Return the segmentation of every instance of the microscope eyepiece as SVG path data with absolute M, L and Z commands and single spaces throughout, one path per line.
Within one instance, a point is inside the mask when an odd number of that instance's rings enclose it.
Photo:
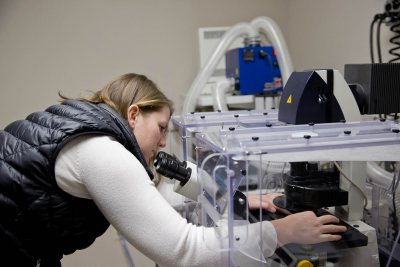
M 154 161 L 154 165 L 157 172 L 171 179 L 175 179 L 180 181 L 182 186 L 185 185 L 190 178 L 192 172 L 191 168 L 187 168 L 187 164 L 184 160 L 183 163 L 173 156 L 167 153 L 161 151 L 157 155 Z

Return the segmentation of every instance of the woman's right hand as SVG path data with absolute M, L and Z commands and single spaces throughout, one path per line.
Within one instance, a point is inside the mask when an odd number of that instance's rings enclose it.
M 271 221 L 275 228 L 277 233 L 278 245 L 282 246 L 288 243 L 312 244 L 329 241 L 336 241 L 341 239 L 341 235 L 337 234 L 346 231 L 346 226 L 336 225 L 339 221 L 339 219 L 332 215 L 325 215 L 318 217 L 311 211 L 306 211 L 289 215 L 283 218 Z

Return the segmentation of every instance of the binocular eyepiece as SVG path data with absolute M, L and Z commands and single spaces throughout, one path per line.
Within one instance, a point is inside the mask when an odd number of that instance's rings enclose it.
M 157 172 L 166 177 L 180 181 L 181 186 L 183 186 L 187 183 L 191 176 L 192 171 L 191 168 L 187 167 L 187 163 L 185 161 L 181 162 L 175 157 L 167 153 L 160 151 L 157 155 L 154 161 L 154 165 Z

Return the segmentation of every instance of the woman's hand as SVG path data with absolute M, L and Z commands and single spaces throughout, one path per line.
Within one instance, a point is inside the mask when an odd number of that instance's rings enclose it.
M 279 196 L 283 195 L 280 193 L 268 193 L 270 194 L 254 195 L 247 195 L 247 199 L 249 207 L 249 209 L 256 209 L 261 208 L 266 210 L 272 213 L 274 213 L 277 211 L 278 207 L 273 204 L 273 199 L 278 196 Z
M 318 217 L 311 211 L 306 211 L 304 212 L 297 213 L 284 217 L 284 218 L 271 221 L 275 228 L 277 233 L 278 243 L 281 246 L 289 243 L 312 244 L 329 241 L 336 241 L 341 239 L 341 235 L 335 234 L 346 231 L 346 226 L 334 225 L 339 222 L 338 218 L 332 215 L 325 215 Z

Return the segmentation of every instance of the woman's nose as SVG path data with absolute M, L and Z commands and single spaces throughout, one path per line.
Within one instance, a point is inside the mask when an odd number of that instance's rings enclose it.
M 163 148 L 166 146 L 166 139 L 165 135 L 162 135 L 160 140 L 159 145 L 162 149 Z

